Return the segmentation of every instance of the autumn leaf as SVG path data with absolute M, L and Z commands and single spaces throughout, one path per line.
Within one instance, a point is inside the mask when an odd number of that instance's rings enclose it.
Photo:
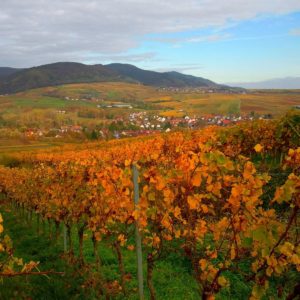
M 203 212 L 204 213 L 208 213 L 209 209 L 208 211 L 208 206 L 206 204 L 202 204 L 201 207 L 201 208 Z
M 187 201 L 189 205 L 190 209 L 197 209 L 198 204 L 198 200 L 197 198 L 192 196 L 188 196 Z
M 280 252 L 285 255 L 289 257 L 293 255 L 294 245 L 289 242 L 285 242 L 282 246 L 279 247 Z
M 179 217 L 181 213 L 181 210 L 177 205 L 174 210 L 174 214 L 175 218 L 179 218 Z
M 227 282 L 227 281 L 224 276 L 219 276 L 217 281 L 219 285 L 223 287 L 226 286 Z
M 234 246 L 232 244 L 230 254 L 231 260 L 235 259 L 236 255 L 236 251 Z
M 262 152 L 263 148 L 264 147 L 259 144 L 257 144 L 254 146 L 254 150 L 258 153 Z
M 266 270 L 266 275 L 270 277 L 272 275 L 273 271 L 272 267 L 268 267 Z
M 125 160 L 125 163 L 124 163 L 126 167 L 130 166 L 131 162 L 130 160 Z
M 191 182 L 193 186 L 199 187 L 201 185 L 202 177 L 201 179 L 201 174 L 198 170 L 198 172 L 195 172 L 194 176 L 192 178 Z
M 204 271 L 206 269 L 207 265 L 207 260 L 203 259 L 200 259 L 199 264 L 202 271 Z
M 159 246 L 160 242 L 160 239 L 156 234 L 153 238 L 153 246 L 155 247 Z
M 124 234 L 120 234 L 118 237 L 118 241 L 119 241 L 121 246 L 124 246 L 126 242 L 126 239 Z

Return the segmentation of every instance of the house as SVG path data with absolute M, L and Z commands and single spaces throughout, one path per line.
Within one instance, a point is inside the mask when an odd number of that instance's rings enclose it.
M 107 138 L 109 136 L 109 132 L 108 128 L 104 128 L 101 130 L 99 130 L 99 134 L 100 134 L 102 138 Z
M 27 129 L 27 132 L 26 130 L 25 134 L 27 137 L 31 137 L 34 136 L 35 132 L 34 129 Z
M 177 126 L 185 120 L 180 118 L 179 118 L 175 118 L 170 120 L 170 124 L 175 127 Z
M 74 132 L 79 133 L 82 131 L 82 126 L 76 125 L 70 127 L 70 131 Z
M 115 121 L 119 122 L 117 121 L 123 122 L 124 120 L 125 119 L 121 116 L 116 116 L 115 119 Z
M 231 124 L 231 120 L 226 119 L 222 121 L 223 125 L 227 125 Z

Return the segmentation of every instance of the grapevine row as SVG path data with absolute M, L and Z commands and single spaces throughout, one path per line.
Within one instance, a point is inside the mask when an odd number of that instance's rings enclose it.
M 45 220 L 52 220 L 58 228 L 61 222 L 67 227 L 68 243 L 72 252 L 71 226 L 77 226 L 79 241 L 79 259 L 83 262 L 83 232 L 91 232 L 96 260 L 101 261 L 97 251 L 99 240 L 109 241 L 116 250 L 119 257 L 121 277 L 120 283 L 122 291 L 126 294 L 126 273 L 122 265 L 122 247 L 133 249 L 134 224 L 137 223 L 142 236 L 143 248 L 147 262 L 147 283 L 152 299 L 156 299 L 152 277 L 156 262 L 172 250 L 191 261 L 192 272 L 202 299 L 214 299 L 215 295 L 231 284 L 225 272 L 237 273 L 253 285 L 250 299 L 260 299 L 268 290 L 270 280 L 292 270 L 300 272 L 300 239 L 297 226 L 300 204 L 300 148 L 292 130 L 282 120 L 247 123 L 224 129 L 210 127 L 200 131 L 183 133 L 179 132 L 167 135 L 129 141 L 117 141 L 105 143 L 100 146 L 78 151 L 69 150 L 20 156 L 23 166 L 13 168 L 1 167 L 0 172 L 0 188 L 7 198 L 18 206 L 35 213 Z M 275 194 L 266 205 L 262 199 L 267 185 L 271 178 L 264 164 L 266 157 L 275 157 L 279 153 L 286 153 L 284 166 L 290 173 L 285 184 L 277 189 Z M 139 168 L 140 203 L 136 208 L 133 202 L 132 164 Z M 240 264 L 246 261 L 250 264 L 249 273 L 243 274 L 240 270 Z M 258 158 L 259 162 L 256 167 L 249 157 Z M 102 294 L 107 293 L 104 281 L 101 287 Z

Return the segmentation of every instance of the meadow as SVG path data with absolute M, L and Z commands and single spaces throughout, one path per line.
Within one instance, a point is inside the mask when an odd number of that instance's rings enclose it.
M 291 91 L 283 90 L 248 91 L 244 94 L 240 93 L 231 94 L 209 93 L 175 91 L 162 91 L 155 88 L 136 84 L 120 83 L 90 83 L 88 84 L 72 84 L 55 87 L 42 88 L 11 95 L 0 97 L 1 108 L 0 113 L 12 112 L 17 110 L 34 109 L 38 108 L 43 109 L 78 109 L 86 107 L 96 107 L 96 104 L 105 104 L 125 102 L 134 105 L 141 102 L 152 105 L 150 110 L 156 111 L 170 115 L 174 112 L 181 110 L 187 114 L 194 114 L 199 116 L 207 114 L 246 114 L 252 112 L 260 114 L 270 114 L 277 116 L 287 111 L 292 107 L 300 104 L 300 90 L 295 90 Z M 99 103 L 94 101 L 82 101 L 86 98 L 91 98 L 98 99 Z M 74 101 L 65 99 L 66 97 L 80 100 Z

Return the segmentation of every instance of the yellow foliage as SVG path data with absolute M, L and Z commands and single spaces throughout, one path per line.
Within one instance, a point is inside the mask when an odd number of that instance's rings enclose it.
M 262 152 L 263 148 L 264 147 L 259 144 L 256 144 L 254 148 L 254 150 L 258 153 Z

